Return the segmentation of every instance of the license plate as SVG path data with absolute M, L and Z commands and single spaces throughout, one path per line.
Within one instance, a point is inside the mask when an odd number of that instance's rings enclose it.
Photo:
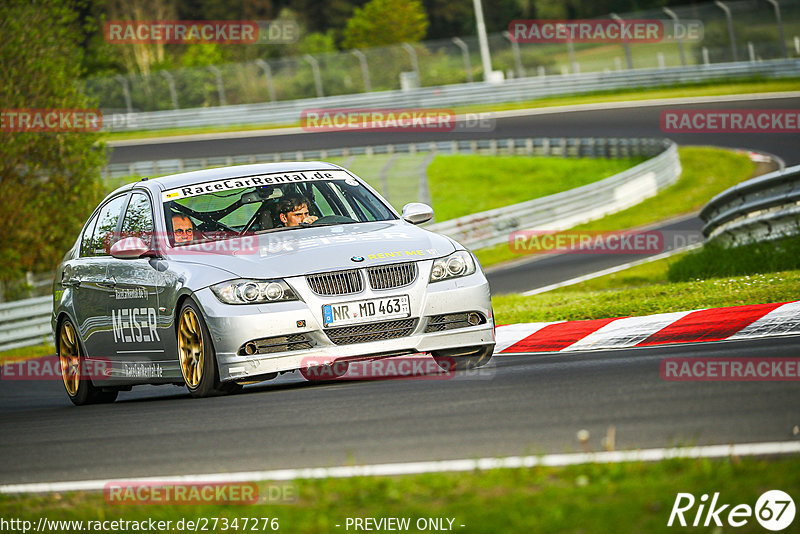
M 407 295 L 397 296 L 323 305 L 323 318 L 325 327 L 347 325 L 386 319 L 410 317 L 409 297 Z

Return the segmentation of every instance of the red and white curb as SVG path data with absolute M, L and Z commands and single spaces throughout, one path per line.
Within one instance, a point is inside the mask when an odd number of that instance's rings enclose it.
M 637 347 L 676 343 L 689 343 L 756 338 L 800 334 L 800 301 L 793 302 L 751 305 L 706 309 L 659 314 L 647 316 L 543 323 L 526 323 L 498 326 L 496 330 L 496 343 L 495 354 L 511 354 L 549 352 L 567 352 Z

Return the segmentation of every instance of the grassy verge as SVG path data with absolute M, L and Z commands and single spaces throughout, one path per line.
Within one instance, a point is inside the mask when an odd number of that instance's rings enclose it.
M 48 343 L 43 344 L 27 347 L 18 348 L 4 351 L 0 351 L 0 363 L 12 361 L 21 360 L 56 354 L 54 344 Z
M 628 229 L 654 223 L 660 220 L 698 210 L 716 194 L 750 177 L 753 173 L 754 165 L 746 155 L 720 149 L 700 147 L 685 147 L 679 149 L 682 171 L 678 181 L 655 196 L 627 209 L 592 222 L 575 227 L 579 229 L 607 231 Z M 486 267 L 530 256 L 513 252 L 506 242 L 498 245 L 474 251 L 482 265 Z
M 761 243 L 735 248 L 724 248 L 712 243 L 698 250 L 677 255 L 538 295 L 527 297 L 516 295 L 496 296 L 492 298 L 498 324 L 522 322 L 593 319 L 633 315 L 642 315 L 711 307 L 791 301 L 800 298 L 796 290 L 800 285 L 800 237 L 795 236 L 777 242 Z
M 568 190 L 614 175 L 641 163 L 644 159 L 597 159 L 589 158 L 567 159 L 544 157 L 461 155 L 435 156 L 427 171 L 429 186 L 437 222 L 491 209 L 498 208 Z
M 793 269 L 800 269 L 800 236 L 793 236 L 776 241 L 750 244 L 738 247 L 726 248 L 714 242 L 708 244 L 696 252 L 684 255 L 678 260 L 671 263 L 667 274 L 670 281 L 687 281 L 696 279 L 772 272 Z
M 280 530 L 290 532 L 346 532 L 347 517 L 409 518 L 412 526 L 408 531 L 417 532 L 416 521 L 420 518 L 452 518 L 452 530 L 462 532 L 553 532 L 667 532 L 681 527 L 666 527 L 678 492 L 692 492 L 699 501 L 700 495 L 720 492 L 719 503 L 744 504 L 754 507 L 759 495 L 770 489 L 789 491 L 800 486 L 800 457 L 775 459 L 672 460 L 654 463 L 590 464 L 560 468 L 539 467 L 464 473 L 428 474 L 397 477 L 303 480 L 297 481 L 299 498 L 295 504 L 274 506 L 116 506 L 105 503 L 101 493 L 77 493 L 36 496 L 0 496 L 0 516 L 33 521 L 34 527 L 40 517 L 55 520 L 81 519 L 86 520 L 171 520 L 173 525 L 178 519 L 264 517 L 277 518 Z M 761 528 L 753 516 L 739 531 L 754 532 Z M 685 517 L 690 524 L 697 510 L 696 505 Z
M 800 89 L 800 79 L 791 79 L 771 80 L 757 79 L 733 81 L 722 80 L 715 83 L 708 83 L 624 91 L 615 90 L 598 92 L 581 95 L 551 97 L 512 103 L 463 106 L 454 108 L 455 112 L 459 114 L 475 112 L 516 110 L 521 109 L 622 101 L 700 96 L 714 96 L 749 93 L 793 91 Z M 150 131 L 121 132 L 111 133 L 104 138 L 108 141 L 189 135 L 295 127 L 300 127 L 299 123 L 278 125 L 270 124 L 252 124 L 211 127 L 180 128 Z
M 705 308 L 789 301 L 797 300 L 800 283 L 800 269 L 773 273 L 675 283 L 651 284 L 627 289 L 611 290 L 583 290 L 571 287 L 528 297 L 517 295 L 499 295 L 492 298 L 497 324 L 528 322 L 568 320 L 578 320 L 654 314 Z

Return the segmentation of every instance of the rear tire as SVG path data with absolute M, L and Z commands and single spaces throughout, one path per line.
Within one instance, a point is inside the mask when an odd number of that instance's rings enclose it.
M 493 355 L 494 345 L 489 345 L 472 348 L 455 349 L 433 352 L 432 356 L 439 366 L 446 371 L 452 370 L 453 363 L 455 365 L 455 370 L 460 371 L 469 370 L 482 367 L 490 361 Z
M 57 342 L 57 353 L 59 360 L 63 382 L 70 401 L 77 406 L 90 404 L 109 403 L 114 402 L 118 396 L 118 391 L 103 391 L 94 385 L 87 373 L 86 361 L 77 332 L 70 319 L 65 319 L 59 327 Z
M 211 336 L 198 307 L 192 300 L 186 300 L 178 316 L 177 331 L 179 362 L 184 381 L 191 395 L 198 398 L 223 395 L 241 390 L 242 386 L 233 382 L 220 382 L 214 347 L 211 341 Z

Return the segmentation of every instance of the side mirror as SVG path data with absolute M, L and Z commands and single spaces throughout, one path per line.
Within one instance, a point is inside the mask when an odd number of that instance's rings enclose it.
M 140 258 L 150 250 L 141 238 L 137 237 L 127 237 L 116 242 L 110 249 L 111 256 L 118 259 L 133 259 Z
M 430 220 L 434 217 L 434 213 L 432 208 L 426 204 L 413 202 L 405 205 L 402 210 L 402 216 L 403 220 L 416 225 L 421 224 Z

